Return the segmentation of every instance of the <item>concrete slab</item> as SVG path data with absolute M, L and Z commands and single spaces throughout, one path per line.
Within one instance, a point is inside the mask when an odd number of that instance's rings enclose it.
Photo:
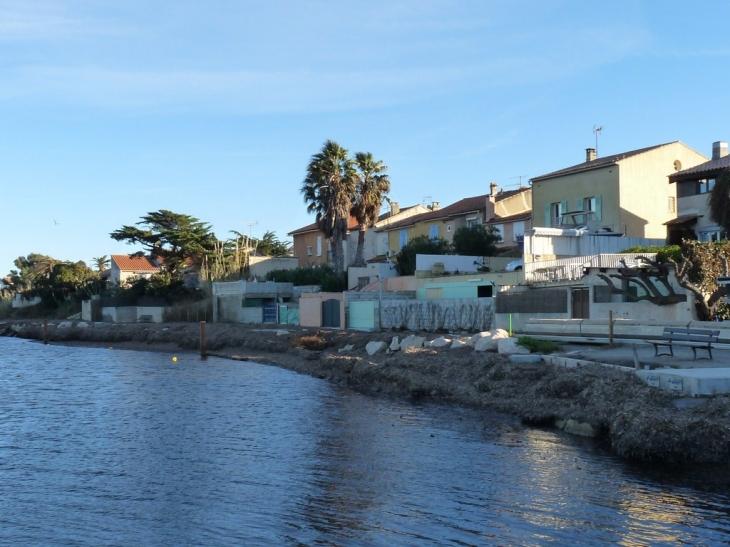
M 682 369 L 677 370 L 673 369 L 637 370 L 636 374 L 645 381 L 648 385 L 672 392 L 679 396 L 692 397 L 709 396 L 730 393 L 730 367 L 724 368 Z

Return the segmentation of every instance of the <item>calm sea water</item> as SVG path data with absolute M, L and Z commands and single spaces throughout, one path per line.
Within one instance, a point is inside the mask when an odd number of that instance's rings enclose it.
M 0 338 L 0 545 L 100 546 L 105 545 L 263 545 L 267 546 L 464 545 L 720 545 L 730 543 L 730 482 L 727 469 L 695 470 L 638 468 L 614 457 L 598 443 L 555 432 L 526 428 L 507 417 L 486 413 L 370 397 L 279 368 L 211 358 L 202 363 L 196 356 L 167 354 L 53 346 Z

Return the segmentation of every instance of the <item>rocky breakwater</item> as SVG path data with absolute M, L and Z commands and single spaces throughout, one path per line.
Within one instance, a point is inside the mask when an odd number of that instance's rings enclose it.
M 623 370 L 595 365 L 567 368 L 547 364 L 537 355 L 527 354 L 504 330 L 466 336 L 448 335 L 436 337 L 413 333 L 366 333 L 350 331 L 322 331 L 302 329 L 264 329 L 235 324 L 206 325 L 208 355 L 273 364 L 366 391 L 415 398 L 421 398 L 514 414 L 530 425 L 556 426 L 577 434 L 602 436 L 609 440 L 614 451 L 621 456 L 645 461 L 730 463 L 730 398 L 718 396 L 692 408 L 678 408 L 670 394 L 647 386 L 629 369 Z M 197 351 L 200 338 L 198 324 L 149 324 L 103 325 L 65 322 L 49 325 L 49 342 L 156 351 Z M 42 340 L 43 328 L 39 322 L 0 324 L 0 334 Z

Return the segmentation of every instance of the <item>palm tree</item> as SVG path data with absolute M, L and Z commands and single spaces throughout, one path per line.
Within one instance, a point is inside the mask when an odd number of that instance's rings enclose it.
M 103 272 L 107 270 L 110 266 L 110 260 L 105 254 L 99 257 L 92 258 L 92 263 L 96 268 L 98 272 Z
M 359 226 L 357 249 L 355 257 L 354 266 L 364 266 L 363 252 L 366 232 L 375 225 L 384 199 L 390 190 L 390 179 L 386 173 L 387 167 L 381 160 L 375 161 L 371 153 L 358 152 L 355 156 L 355 161 L 358 173 L 357 196 L 352 211 L 353 216 L 357 219 Z
M 708 203 L 710 218 L 719 226 L 723 228 L 726 233 L 725 237 L 730 238 L 730 169 L 726 169 L 717 177 L 715 185 L 708 199 Z
M 332 243 L 332 264 L 334 272 L 340 274 L 344 272 L 344 264 L 343 241 L 347 232 L 353 200 L 356 193 L 357 176 L 353 160 L 348 158 L 348 151 L 335 142 L 328 139 L 319 153 L 313 155 L 307 168 L 307 173 L 301 189 L 308 212 L 315 212 L 317 224 L 324 234 Z

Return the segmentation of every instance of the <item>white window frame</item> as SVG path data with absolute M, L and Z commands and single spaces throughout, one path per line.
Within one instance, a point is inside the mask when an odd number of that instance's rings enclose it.
M 313 252 L 313 248 L 312 246 L 308 246 L 307 249 L 307 256 L 312 256 Z
M 322 236 L 317 236 L 316 245 L 317 256 L 320 257 L 322 256 Z
M 513 229 L 513 241 L 518 241 L 518 236 L 524 236 L 525 232 L 525 225 L 524 221 L 516 221 L 512 223 Z

